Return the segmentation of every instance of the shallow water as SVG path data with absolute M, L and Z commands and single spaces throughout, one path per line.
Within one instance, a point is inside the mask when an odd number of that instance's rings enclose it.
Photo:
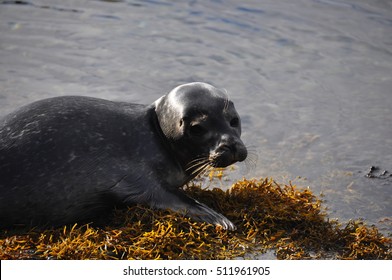
M 252 155 L 258 154 L 255 164 L 231 174 L 229 178 L 271 176 L 280 182 L 287 183 L 291 180 L 301 186 L 309 185 L 314 192 L 323 194 L 332 218 L 347 219 L 363 218 L 370 224 L 376 224 L 387 233 L 392 231 L 392 4 L 389 0 L 344 0 L 184 1 L 153 0 L 145 1 L 102 1 L 94 0 L 55 1 L 51 0 L 11 1 L 0 1 L 0 115 L 4 115 L 19 106 L 38 99 L 55 96 L 75 94 L 142 103 L 150 103 L 180 83 L 195 81 L 205 81 L 227 90 L 242 117 L 244 140 L 250 148 Z

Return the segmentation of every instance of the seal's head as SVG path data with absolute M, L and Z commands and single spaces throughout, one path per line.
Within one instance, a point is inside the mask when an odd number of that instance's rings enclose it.
M 245 160 L 247 156 L 247 150 L 240 138 L 241 132 L 241 123 L 240 118 L 233 104 L 224 92 L 206 83 L 189 83 L 177 87 L 167 94 L 156 101 L 155 106 L 159 125 L 168 142 L 174 151 L 177 158 L 185 168 L 189 174 L 196 175 L 209 166 L 216 167 L 225 167 L 239 161 Z

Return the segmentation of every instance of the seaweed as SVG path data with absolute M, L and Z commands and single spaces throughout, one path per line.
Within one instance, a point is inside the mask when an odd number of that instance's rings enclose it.
M 375 226 L 366 226 L 363 221 L 349 221 L 346 225 L 342 225 L 336 220 L 331 220 L 323 209 L 321 200 L 313 194 L 309 188 L 300 189 L 293 185 L 280 185 L 270 178 L 249 180 L 245 179 L 236 182 L 226 191 L 217 188 L 209 189 L 202 188 L 196 181 L 183 188 L 185 192 L 227 216 L 238 226 L 235 232 L 226 231 L 218 226 L 196 222 L 180 214 L 167 210 L 154 210 L 138 205 L 124 209 L 115 209 L 111 224 L 101 227 L 90 224 L 66 226 L 60 228 L 44 229 L 34 228 L 27 231 L 19 230 L 0 230 L 0 259 L 227 259 L 255 257 L 269 250 L 274 250 L 277 259 L 392 259 L 392 239 L 381 234 Z M 222 173 L 218 172 L 218 178 L 222 178 Z

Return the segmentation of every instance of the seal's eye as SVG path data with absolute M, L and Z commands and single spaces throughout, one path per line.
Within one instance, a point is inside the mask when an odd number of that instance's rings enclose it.
M 190 134 L 194 136 L 198 136 L 199 137 L 205 135 L 207 133 L 207 129 L 201 126 L 201 125 L 195 124 L 197 125 L 192 125 L 190 128 Z
M 240 119 L 236 117 L 234 118 L 230 121 L 230 126 L 233 127 L 238 127 L 240 122 L 239 120 Z

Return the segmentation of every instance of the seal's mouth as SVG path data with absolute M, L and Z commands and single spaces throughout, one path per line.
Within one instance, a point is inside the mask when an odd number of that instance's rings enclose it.
M 247 155 L 247 151 L 244 145 L 228 145 L 224 144 L 219 146 L 216 150 L 211 153 L 209 158 L 211 163 L 212 168 L 213 167 L 226 167 L 236 162 L 240 162 L 246 159 Z
M 223 168 L 235 163 L 243 161 L 247 158 L 247 150 L 242 143 L 235 143 L 237 144 L 229 145 L 223 144 L 219 146 L 208 154 L 203 156 L 198 156 L 187 164 L 186 171 L 189 174 L 194 177 L 203 173 L 213 168 Z

